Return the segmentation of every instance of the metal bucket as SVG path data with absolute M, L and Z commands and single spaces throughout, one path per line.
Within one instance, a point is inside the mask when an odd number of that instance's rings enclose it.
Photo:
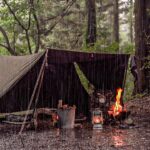
M 58 109 L 57 112 L 60 120 L 60 124 L 61 128 L 68 129 L 74 128 L 75 116 L 75 108 L 73 107 L 69 107 L 71 108 L 62 109 Z

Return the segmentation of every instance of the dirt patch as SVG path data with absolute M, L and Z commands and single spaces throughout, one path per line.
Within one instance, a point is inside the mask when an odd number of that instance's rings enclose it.
M 138 125 L 142 124 L 146 124 L 149 125 L 150 119 L 150 97 L 146 97 L 142 98 L 134 99 L 126 103 L 127 110 L 131 111 L 131 116 Z

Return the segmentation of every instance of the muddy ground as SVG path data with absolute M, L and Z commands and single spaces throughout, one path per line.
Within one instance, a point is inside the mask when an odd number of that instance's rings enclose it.
M 106 126 L 101 130 L 93 130 L 86 128 L 81 129 L 65 130 L 60 130 L 52 129 L 48 130 L 32 131 L 25 131 L 20 137 L 18 134 L 18 127 L 5 125 L 1 124 L 0 127 L 0 150 L 150 150 L 150 98 L 148 97 L 146 98 L 132 101 L 127 103 L 127 109 L 132 112 L 130 116 L 134 121 L 135 125 L 136 126 L 132 126 L 128 129 L 119 129 L 118 125 L 117 127 L 111 126 Z

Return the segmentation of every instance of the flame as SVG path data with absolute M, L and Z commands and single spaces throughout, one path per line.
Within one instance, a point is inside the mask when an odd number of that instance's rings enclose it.
M 116 98 L 116 101 L 114 105 L 112 107 L 112 112 L 109 111 L 108 113 L 114 115 L 112 116 L 116 116 L 120 114 L 120 112 L 124 111 L 123 110 L 123 107 L 122 107 L 120 102 L 122 93 L 123 90 L 120 88 L 117 89 L 117 94 L 115 100 Z
M 96 123 L 103 123 L 103 118 L 98 116 L 96 116 L 93 118 L 93 122 Z
M 116 100 L 114 108 L 114 114 L 115 116 L 119 114 L 121 111 L 122 113 L 122 107 L 120 103 L 121 95 L 123 90 L 120 88 L 118 88 L 117 91 Z
M 97 118 L 93 121 L 96 123 L 100 123 L 100 120 L 101 119 Z

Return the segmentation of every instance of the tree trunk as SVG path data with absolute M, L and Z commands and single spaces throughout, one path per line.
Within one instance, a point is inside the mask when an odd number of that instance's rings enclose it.
M 120 0 L 114 0 L 114 11 L 113 9 L 114 13 L 114 19 L 113 30 L 113 34 L 114 42 L 120 43 L 119 42 L 119 3 L 118 5 L 119 1 Z
M 86 4 L 87 5 L 88 17 L 88 25 L 87 30 L 86 41 L 86 45 L 89 47 L 94 46 L 94 45 L 96 41 L 96 27 L 97 29 L 96 24 L 96 15 L 95 0 L 88 0 Z
M 148 17 L 148 13 L 149 14 L 147 10 L 149 5 L 147 4 L 150 3 L 149 0 L 136 0 L 135 3 L 135 46 L 136 52 L 135 54 L 137 59 L 137 63 L 138 79 L 138 93 L 142 93 L 144 91 L 148 89 L 149 85 L 149 81 L 147 76 L 148 72 L 148 70 L 144 68 L 145 61 L 145 57 L 149 56 L 149 48 L 146 40 L 149 35 L 150 37 L 149 27 L 149 23 L 150 17 Z
M 146 44 L 145 48 L 146 46 L 145 52 L 146 58 L 147 58 L 149 57 L 149 59 L 147 59 L 146 60 L 146 62 L 144 63 L 149 64 L 148 68 L 145 69 L 146 81 L 146 87 L 148 90 L 148 92 L 150 95 L 150 0 L 146 0 L 145 6 L 146 8 L 145 12 L 146 10 L 146 17 L 145 28 L 146 26 L 145 33 L 146 31 L 145 38 L 145 46 Z
M 131 10 L 130 15 L 130 40 L 132 44 L 133 42 L 133 0 L 130 0 L 130 12 Z

